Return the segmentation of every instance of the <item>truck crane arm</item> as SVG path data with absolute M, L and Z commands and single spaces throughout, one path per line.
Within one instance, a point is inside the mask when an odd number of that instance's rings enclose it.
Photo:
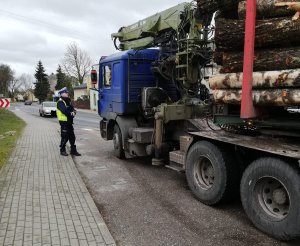
M 115 45 L 116 49 L 121 50 L 136 49 L 152 47 L 157 47 L 167 43 L 173 38 L 179 38 L 179 36 L 188 33 L 193 36 L 198 35 L 192 32 L 194 28 L 191 28 L 191 24 L 194 24 L 200 29 L 205 25 L 209 24 L 212 18 L 210 17 L 209 23 L 203 23 L 204 19 L 200 20 L 198 19 L 195 23 L 194 17 L 196 10 L 196 4 L 192 2 L 193 3 L 187 3 L 185 2 L 146 18 L 126 27 L 121 27 L 118 32 L 111 35 Z M 117 41 L 119 41 L 119 45 L 117 45 Z
M 118 32 L 111 35 L 114 41 L 116 49 L 121 50 L 152 48 L 160 48 L 160 56 L 153 64 L 152 69 L 155 76 L 160 80 L 166 80 L 173 81 L 182 98 L 198 96 L 202 87 L 201 82 L 203 75 L 202 69 L 212 61 L 212 55 L 211 42 L 210 37 L 213 31 L 210 27 L 213 14 L 212 10 L 205 12 L 205 8 L 196 1 L 189 3 L 185 2 L 146 18 L 131 25 L 125 27 L 121 27 Z

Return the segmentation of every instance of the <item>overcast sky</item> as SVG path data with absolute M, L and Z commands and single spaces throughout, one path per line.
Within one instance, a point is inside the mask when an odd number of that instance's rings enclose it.
M 67 45 L 74 41 L 78 43 L 79 47 L 87 51 L 92 58 L 93 62 L 97 63 L 100 56 L 107 55 L 116 52 L 110 37 L 110 33 L 117 32 L 120 27 L 131 24 L 148 16 L 185 1 L 181 0 L 154 0 L 148 1 L 128 0 L 124 1 L 112 0 L 105 1 L 101 0 L 7 0 L 1 0 L 0 11 L 0 63 L 9 64 L 14 71 L 15 69 L 17 77 L 23 73 L 34 74 L 38 60 L 41 60 L 48 74 L 55 73 L 58 65 L 61 61 Z

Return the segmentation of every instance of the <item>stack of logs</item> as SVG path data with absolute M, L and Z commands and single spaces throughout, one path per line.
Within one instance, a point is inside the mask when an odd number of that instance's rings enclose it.
M 276 7 L 275 3 L 279 1 L 283 2 L 286 0 L 257 0 L 257 11 L 254 64 L 253 83 L 253 99 L 255 104 L 277 106 L 300 105 L 300 19 L 296 20 L 291 20 L 296 11 L 282 7 Z M 216 25 L 215 39 L 216 49 L 214 56 L 214 62 L 221 66 L 219 73 L 211 77 L 209 83 L 212 90 L 216 103 L 240 104 L 241 100 L 241 95 L 242 81 L 244 37 L 245 19 L 245 1 L 235 0 L 209 0 L 205 2 L 213 2 L 218 8 L 222 10 L 222 6 L 226 6 L 225 14 L 221 14 L 215 19 Z M 202 0 L 198 0 L 199 7 Z M 230 11 L 227 6 L 231 6 Z

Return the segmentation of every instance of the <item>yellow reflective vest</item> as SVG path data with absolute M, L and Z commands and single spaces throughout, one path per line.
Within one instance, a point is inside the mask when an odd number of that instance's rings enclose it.
M 62 99 L 61 98 L 57 101 L 56 110 L 56 114 L 59 121 L 67 122 L 67 116 L 60 111 L 57 106 L 58 106 L 58 102 L 61 101 L 65 104 L 66 108 L 67 107 L 66 102 Z

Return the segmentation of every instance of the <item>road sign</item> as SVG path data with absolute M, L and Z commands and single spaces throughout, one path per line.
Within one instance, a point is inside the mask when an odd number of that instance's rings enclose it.
M 0 108 L 6 108 L 10 106 L 10 103 L 8 99 L 0 99 Z

